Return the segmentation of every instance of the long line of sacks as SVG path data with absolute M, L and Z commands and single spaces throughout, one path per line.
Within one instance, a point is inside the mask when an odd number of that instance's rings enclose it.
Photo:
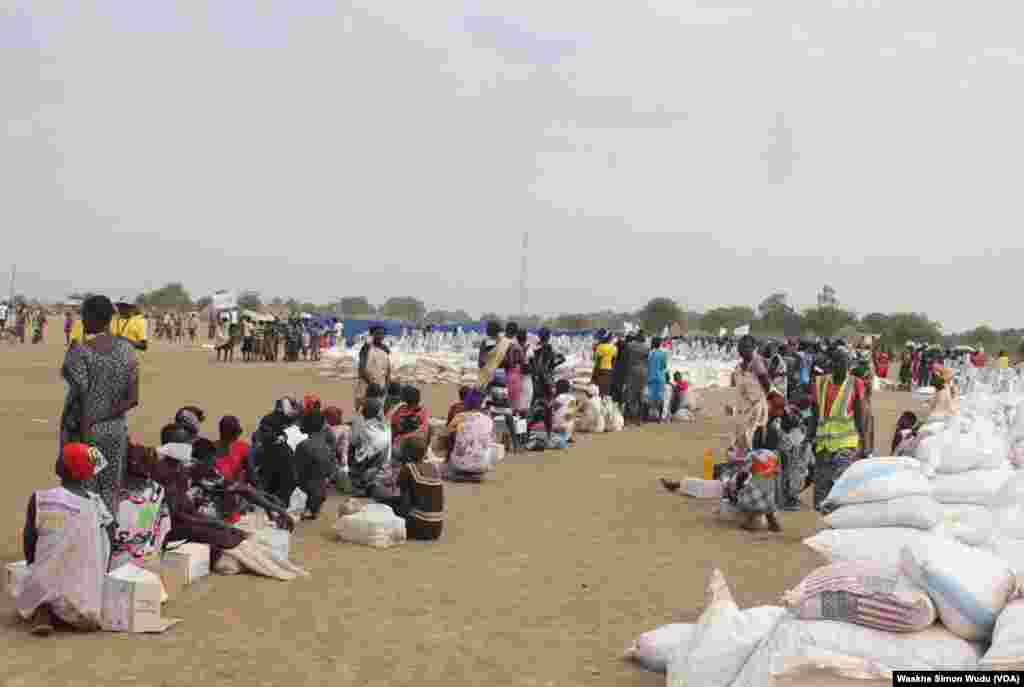
M 1011 447 L 1024 442 L 1024 406 L 1018 397 L 981 392 L 966 396 L 953 414 L 934 415 L 909 447 L 912 456 L 867 459 L 852 465 L 836 483 L 826 501 L 825 529 L 803 542 L 827 563 L 782 596 L 779 605 L 740 610 L 732 600 L 721 574 L 716 570 L 709 585 L 707 609 L 696 624 L 671 624 L 641 635 L 626 654 L 650 670 L 666 672 L 669 687 L 700 684 L 715 687 L 781 687 L 785 685 L 891 684 L 893 670 L 1024 670 L 1024 473 L 1015 471 Z

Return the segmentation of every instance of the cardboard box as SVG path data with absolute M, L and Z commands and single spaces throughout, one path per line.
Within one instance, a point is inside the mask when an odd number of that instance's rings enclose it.
M 271 527 L 267 527 L 259 530 L 252 535 L 252 539 L 268 547 L 279 557 L 286 560 L 289 558 L 290 544 L 290 533 L 286 530 Z
M 706 480 L 695 478 L 687 478 L 683 484 L 683 492 L 692 497 L 704 499 L 721 499 L 724 494 L 724 486 L 722 482 L 715 480 Z
M 118 632 L 141 633 L 162 632 L 180 621 L 174 619 L 164 619 L 161 614 L 161 604 L 162 586 L 158 576 L 133 564 L 127 564 L 106 575 L 103 586 L 103 602 L 101 616 L 101 628 L 107 631 Z
M 166 593 L 173 599 L 182 591 L 185 586 L 192 584 L 210 574 L 210 551 L 209 546 L 204 544 L 188 543 L 177 547 L 171 545 L 163 557 L 160 576 L 166 589 Z
M 5 565 L 5 588 L 8 594 L 11 598 L 16 599 L 20 593 L 22 585 L 29 574 L 30 568 L 25 560 L 12 563 Z

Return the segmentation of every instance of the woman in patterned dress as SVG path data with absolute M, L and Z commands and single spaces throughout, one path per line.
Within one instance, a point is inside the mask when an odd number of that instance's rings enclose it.
M 95 443 L 108 462 L 108 467 L 86 485 L 87 489 L 98 493 L 112 514 L 117 512 L 117 492 L 123 479 L 128 439 L 126 414 L 139 405 L 139 384 L 138 365 L 135 350 L 131 343 L 108 333 L 115 306 L 105 296 L 93 296 L 83 303 L 81 312 L 85 341 L 72 344 L 66 353 L 62 369 L 62 376 L 68 386 L 60 427 L 60 450 L 67 442 Z

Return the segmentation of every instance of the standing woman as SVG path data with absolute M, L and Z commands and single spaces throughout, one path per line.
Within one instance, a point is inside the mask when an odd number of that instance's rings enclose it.
M 651 351 L 648 357 L 648 369 L 647 380 L 649 410 L 648 419 L 655 408 L 657 411 L 659 420 L 665 420 L 664 408 L 665 404 L 666 379 L 668 372 L 668 353 L 661 347 L 662 341 L 660 337 L 653 337 Z
M 484 390 L 493 380 L 497 369 L 503 366 L 506 355 L 513 341 L 507 337 L 503 331 L 499 322 L 493 321 L 487 323 L 487 337 L 481 344 L 479 356 L 479 388 Z
M 521 402 L 523 387 L 523 366 L 526 362 L 525 351 L 518 341 L 519 328 L 516 322 L 509 322 L 506 327 L 506 340 L 510 341 L 503 364 L 506 374 L 506 381 L 509 400 L 513 409 L 518 408 Z
M 139 405 L 139 386 L 138 363 L 133 345 L 124 338 L 112 336 L 109 330 L 115 307 L 105 296 L 92 296 L 83 303 L 81 311 L 85 341 L 71 345 L 66 354 L 62 369 L 62 376 L 68 387 L 61 420 L 60 446 L 74 442 L 95 443 L 108 462 L 108 467 L 87 484 L 87 488 L 98 493 L 112 513 L 117 512 L 116 494 L 121 485 L 125 467 L 128 436 L 126 414 Z
M 533 374 L 533 354 L 531 349 L 528 344 L 527 331 L 524 329 L 517 332 L 516 338 L 519 348 L 523 351 L 523 355 L 521 367 L 521 389 L 518 403 L 514 403 L 513 407 L 517 412 L 526 413 L 530 409 L 534 393 Z
M 747 335 L 739 340 L 738 349 L 741 360 L 733 375 L 732 385 L 738 390 L 738 402 L 735 412 L 735 425 L 733 447 L 743 455 L 754 449 L 754 438 L 758 431 L 764 429 L 768 419 L 768 408 L 767 397 L 771 390 L 771 384 L 767 367 L 763 359 L 757 352 L 754 337 Z

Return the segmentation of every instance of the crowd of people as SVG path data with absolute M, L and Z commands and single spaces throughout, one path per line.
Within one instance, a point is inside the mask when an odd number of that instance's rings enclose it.
M 543 328 L 534 339 L 514 323 L 489 322 L 479 349 L 477 383 L 461 388 L 444 421 L 433 421 L 417 387 L 400 385 L 392 379 L 392 358 L 382 325 L 373 327 L 359 354 L 354 416 L 347 424 L 340 408 L 310 394 L 281 397 L 247 437 L 239 417 L 221 416 L 213 438 L 204 437 L 205 410 L 193 405 L 180 408 L 151 446 L 130 436 L 128 416 L 140 403 L 138 352 L 146 350 L 145 329 L 135 306 L 94 295 L 82 304 L 79 331 L 67 327 L 69 346 L 60 372 L 68 388 L 61 416 L 56 472 L 61 486 L 36 492 L 29 498 L 24 529 L 24 553 L 31 570 L 18 599 L 18 609 L 37 635 L 50 634 L 57 622 L 84 629 L 98 628 L 103 575 L 117 567 L 158 557 L 168 542 L 185 540 L 210 545 L 212 570 L 226 575 L 246 571 L 288 581 L 306 573 L 251 536 L 240 524 L 249 514 L 262 513 L 278 527 L 291 532 L 300 520 L 318 520 L 331 487 L 346 496 L 387 504 L 405 520 L 408 538 L 432 541 L 443 535 L 445 481 L 483 482 L 503 450 L 565 450 L 575 443 L 576 428 L 588 429 L 569 381 L 557 373 L 565 361 Z M 833 484 L 853 462 L 873 454 L 876 445 L 872 400 L 874 376 L 888 376 L 890 354 L 866 340 L 853 347 L 843 341 L 762 343 L 747 335 L 735 342 L 739 362 L 731 378 L 736 401 L 726 408 L 734 426 L 729 459 L 721 476 L 726 497 L 745 517 L 744 528 L 781 530 L 778 512 L 801 510 L 800 494 L 813 486 L 813 507 L 820 511 Z M 688 385 L 679 373 L 669 376 L 671 341 L 634 332 L 621 335 L 601 331 L 593 344 L 593 383 L 585 395 L 615 405 L 630 424 L 669 421 L 687 405 Z M 296 321 L 259 328 L 244 317 L 236 330 L 244 355 L 251 355 L 284 325 L 285 359 L 295 359 L 303 348 L 318 349 L 325 332 Z M 948 398 L 950 376 L 931 349 L 909 352 L 912 383 L 929 382 Z M 913 436 L 917 419 L 905 413 L 892 443 L 893 452 Z M 680 483 L 665 479 L 666 488 L 678 491 Z
M 343 326 L 340 320 L 334 318 L 327 320 L 312 318 L 292 317 L 286 320 L 275 317 L 258 321 L 244 314 L 236 323 L 223 318 L 215 327 L 213 336 L 218 361 L 233 362 L 236 349 L 240 351 L 243 362 L 276 362 L 279 358 L 287 362 L 308 361 L 320 361 L 322 349 L 334 347 L 342 335 Z
M 38 344 L 44 341 L 48 320 L 48 312 L 42 307 L 34 307 L 24 303 L 10 304 L 6 302 L 0 302 L 0 338 L 6 338 L 24 344 L 30 335 L 32 344 Z

